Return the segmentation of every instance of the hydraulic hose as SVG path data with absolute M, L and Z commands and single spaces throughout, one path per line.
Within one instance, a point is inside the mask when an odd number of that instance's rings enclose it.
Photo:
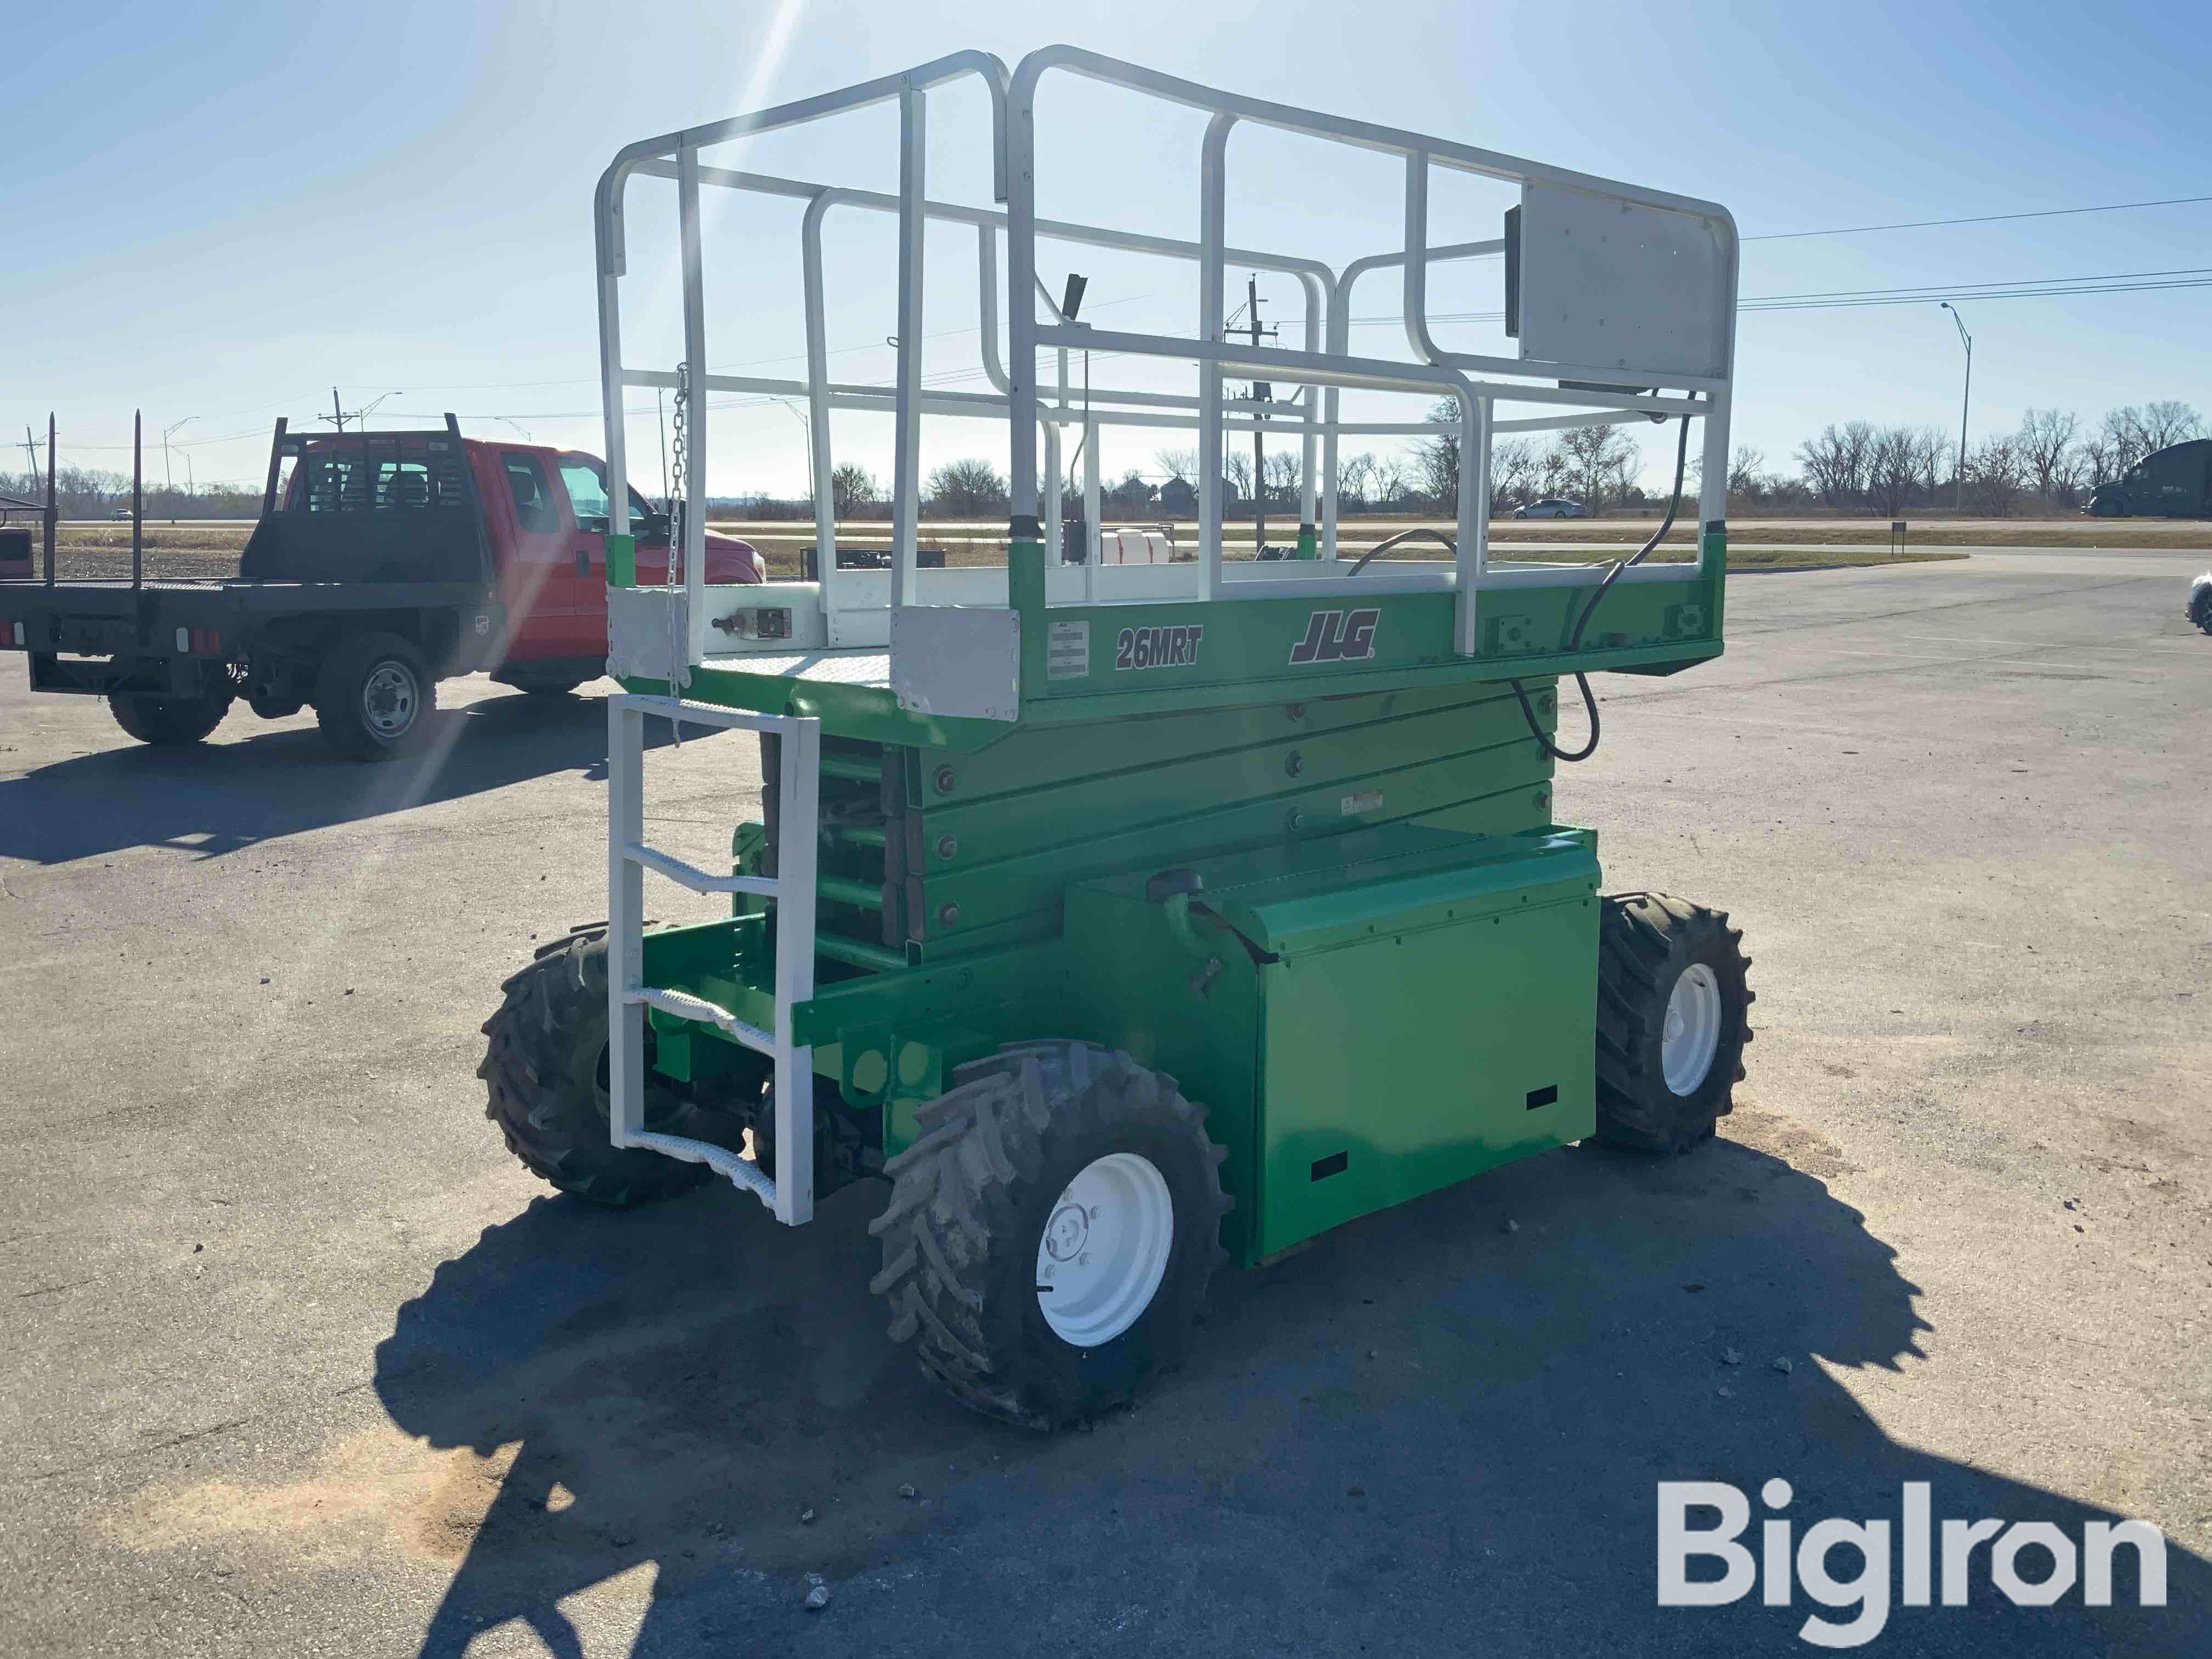
M 1613 562 L 1578 616 L 1566 641 L 1567 652 L 1578 649 L 1589 620 L 1611 586 L 1626 569 L 1644 561 L 1664 538 L 1676 520 L 1686 471 L 1688 416 L 1681 416 L 1676 465 L 1667 513 L 1653 535 L 1629 558 Z M 1510 681 L 1532 735 L 1547 755 L 1559 762 L 1578 763 L 1594 755 L 1600 743 L 1601 720 L 1586 673 L 1577 672 L 1573 674 L 1586 707 L 1589 731 L 1584 746 L 1571 752 L 1557 747 L 1543 732 L 1521 680 Z

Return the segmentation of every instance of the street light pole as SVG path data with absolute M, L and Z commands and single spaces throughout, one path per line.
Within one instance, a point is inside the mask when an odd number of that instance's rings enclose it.
M 1963 487 L 1967 425 L 1967 410 L 1970 399 L 1972 341 L 1955 308 L 1949 301 L 1940 302 L 1941 307 L 1951 313 L 1965 349 L 1966 362 L 1964 386 L 1962 392 L 1961 426 L 1955 477 L 1954 511 L 1963 511 Z

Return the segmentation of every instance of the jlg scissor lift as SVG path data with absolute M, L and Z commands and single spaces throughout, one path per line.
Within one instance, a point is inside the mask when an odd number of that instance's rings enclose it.
M 596 196 L 607 459 L 623 477 L 627 388 L 689 387 L 682 580 L 641 587 L 622 566 L 627 502 L 613 491 L 610 782 L 609 924 L 547 947 L 487 1025 L 490 1113 L 531 1168 L 586 1200 L 624 1205 L 719 1172 L 797 1225 L 831 1187 L 888 1176 L 878 1291 L 926 1370 L 969 1405 L 1022 1423 L 1059 1425 L 1125 1398 L 1182 1350 L 1218 1262 L 1259 1263 L 1341 1222 L 1589 1135 L 1663 1152 L 1696 1144 L 1729 1108 L 1747 1031 L 1744 958 L 1724 915 L 1650 893 L 1601 898 L 1595 833 L 1554 821 L 1553 744 L 1561 675 L 1674 672 L 1720 653 L 1736 235 L 1722 207 L 1212 89 L 1063 46 L 1006 67 L 981 52 L 623 149 Z M 1678 490 L 1693 422 L 1705 462 L 1696 561 L 1510 563 L 1486 548 L 1492 447 L 1498 434 L 1665 422 Z M 1038 125 L 1074 76 L 1106 83 L 1139 108 L 1202 113 L 1194 241 L 1040 219 Z M 702 584 L 709 394 L 735 391 L 808 400 L 819 580 L 717 592 Z M 1346 264 L 1224 245 L 1230 137 L 1256 125 L 1362 151 L 1403 182 L 1403 238 Z M 785 380 L 708 370 L 701 196 L 710 190 L 796 200 L 808 374 Z M 1062 563 L 1059 455 L 1066 427 L 1083 434 L 1086 538 L 1097 534 L 1101 428 L 1196 430 L 1200 520 L 1194 562 Z M 645 842 L 642 726 L 654 718 L 762 735 L 765 822 L 736 826 L 732 874 L 699 869 Z M 1455 432 L 1465 441 L 1443 560 L 1350 556 L 1338 543 L 1336 459 L 1341 434 Z M 1004 422 L 1012 505 L 1005 566 L 918 568 L 919 430 L 925 415 Z M 839 209 L 896 218 L 897 370 L 889 386 L 836 380 L 824 325 L 823 220 Z M 1197 267 L 1193 333 L 1115 332 L 1066 316 L 1041 273 L 1041 246 L 1181 260 Z M 896 193 L 815 185 L 709 164 L 716 145 L 888 102 L 901 123 Z M 676 373 L 630 366 L 620 339 L 630 185 L 673 183 L 684 356 Z M 1223 445 L 1260 419 L 1303 454 L 1299 558 L 1224 561 Z M 891 568 L 840 568 L 831 511 L 832 411 L 894 414 Z M 984 392 L 924 383 L 924 229 L 975 237 Z M 996 209 L 933 201 L 925 190 L 925 109 L 932 90 L 968 78 L 988 92 Z M 1502 265 L 1510 356 L 1447 350 L 1431 332 L 1431 266 L 1483 258 Z M 1304 345 L 1249 343 L 1224 326 L 1229 265 L 1292 277 L 1306 295 Z M 1492 238 L 1431 243 L 1431 175 L 1458 173 L 1518 190 Z M 1354 287 L 1379 268 L 1402 282 L 1405 357 L 1349 351 Z M 646 876 L 734 898 L 726 920 L 643 931 Z M 1071 352 L 1115 367 L 1195 368 L 1196 391 L 1070 386 Z M 1339 412 L 1345 392 L 1451 399 L 1456 422 L 1353 422 Z M 1224 388 L 1230 374 L 1273 384 L 1265 404 Z

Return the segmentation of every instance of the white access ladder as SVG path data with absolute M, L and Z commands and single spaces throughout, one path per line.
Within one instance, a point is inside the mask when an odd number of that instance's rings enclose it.
M 815 1200 L 811 1052 L 793 1041 L 793 1011 L 814 994 L 820 721 L 813 718 L 762 714 L 660 696 L 622 695 L 609 698 L 609 1135 L 613 1146 L 644 1148 L 707 1166 L 760 1199 L 781 1224 L 795 1226 L 811 1220 Z M 774 877 L 714 874 L 644 843 L 643 732 L 648 716 L 687 725 L 773 733 L 780 738 L 777 872 Z M 643 978 L 643 875 L 647 869 L 697 893 L 755 894 L 775 903 L 775 1029 L 763 1030 L 702 997 L 645 985 Z M 644 1128 L 644 1016 L 647 1008 L 714 1028 L 773 1061 L 773 1124 L 780 1177 L 772 1179 L 750 1159 L 717 1144 Z

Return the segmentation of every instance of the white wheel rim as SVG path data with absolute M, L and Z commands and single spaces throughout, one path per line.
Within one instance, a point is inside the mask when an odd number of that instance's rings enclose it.
M 1722 1024 L 1722 999 L 1717 978 L 1710 966 L 1695 963 L 1679 976 L 1668 1000 L 1662 1039 L 1662 1069 L 1669 1091 L 1679 1096 L 1691 1096 L 1705 1083 L 1717 1050 Z
M 1045 1224 L 1036 1254 L 1035 1285 L 1040 1310 L 1054 1333 L 1074 1346 L 1087 1348 L 1103 1345 L 1129 1328 L 1145 1313 L 1164 1279 L 1174 1239 L 1174 1206 L 1167 1183 L 1155 1165 L 1139 1154 L 1117 1152 L 1094 1161 L 1079 1172 L 1060 1195 Z
M 419 693 L 414 675 L 402 663 L 388 660 L 378 664 L 365 680 L 361 700 L 366 721 L 381 737 L 391 738 L 404 732 L 414 723 L 417 712 Z

